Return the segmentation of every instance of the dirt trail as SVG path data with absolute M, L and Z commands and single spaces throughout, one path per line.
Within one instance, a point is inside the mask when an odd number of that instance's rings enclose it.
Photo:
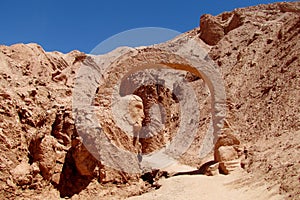
M 233 200 L 237 199 L 250 200 L 254 199 L 263 200 L 275 200 L 284 199 L 284 196 L 279 195 L 276 191 L 277 186 L 270 187 L 264 183 L 258 184 L 248 184 L 247 181 L 250 177 L 245 173 L 240 172 L 227 176 L 223 175 L 214 176 L 196 175 L 189 175 L 175 176 L 167 179 L 163 179 L 158 182 L 162 185 L 160 189 L 139 196 L 128 198 L 128 200 L 137 200 L 141 199 L 146 200 L 151 200 L 155 199 L 166 200 L 172 199 L 177 200 L 185 199 L 186 200 L 197 200 L 201 199 L 210 200 L 220 199 L 225 200 Z

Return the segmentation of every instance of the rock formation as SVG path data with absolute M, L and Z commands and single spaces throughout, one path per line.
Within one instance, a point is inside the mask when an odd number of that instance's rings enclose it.
M 214 161 L 218 163 L 220 171 L 225 174 L 229 174 L 238 170 L 241 169 L 241 160 L 243 159 L 244 153 L 243 148 L 241 145 L 239 140 L 227 130 L 223 130 L 223 132 L 219 137 L 215 145 L 214 150 Z
M 81 131 L 94 130 L 93 117 L 99 119 L 101 130 L 115 146 L 134 153 L 133 164 L 139 169 L 140 155 L 155 152 L 170 142 L 180 130 L 183 119 L 179 117 L 185 112 L 180 109 L 182 98 L 189 87 L 194 91 L 201 115 L 194 114 L 193 104 L 184 103 L 191 117 L 196 116 L 200 121 L 186 123 L 184 131 L 195 134 L 190 146 L 182 152 L 170 151 L 175 155 L 181 155 L 181 161 L 188 165 L 197 166 L 201 162 L 199 155 L 206 155 L 210 148 L 199 150 L 206 141 L 212 143 L 205 135 L 211 122 L 215 131 L 221 128 L 222 105 L 216 105 L 213 89 L 217 87 L 207 80 L 206 74 L 195 71 L 195 64 L 204 59 L 206 66 L 213 62 L 214 70 L 220 70 L 226 93 L 226 119 L 239 140 L 229 134 L 221 135 L 215 146 L 215 160 L 220 163 L 211 166 L 212 176 L 218 167 L 226 174 L 231 172 L 231 167 L 241 166 L 258 181 L 267 181 L 272 184 L 280 184 L 279 193 L 286 194 L 291 199 L 296 199 L 300 194 L 299 183 L 300 99 L 299 45 L 300 19 L 299 2 L 253 6 L 223 13 L 217 16 L 205 15 L 200 18 L 200 27 L 190 31 L 166 43 L 147 48 L 120 48 L 106 55 L 92 56 L 76 51 L 65 54 L 57 52 L 46 52 L 37 44 L 18 44 L 10 46 L 0 46 L 0 173 L 0 197 L 4 199 L 38 199 L 45 196 L 49 199 L 56 199 L 60 197 L 85 198 L 103 197 L 107 199 L 122 198 L 143 193 L 149 190 L 151 184 L 138 173 L 134 174 L 114 168 L 96 157 L 90 149 L 102 150 L 100 147 L 84 145 L 86 140 L 94 141 L 95 137 L 82 138 Z M 98 110 L 81 110 L 80 106 L 74 111 L 74 97 L 76 85 L 83 66 L 91 66 L 100 73 L 112 62 L 117 66 L 107 73 L 103 73 L 103 78 L 109 82 L 96 81 L 97 76 L 90 76 L 93 84 L 83 88 L 83 94 L 93 94 L 91 104 Z M 186 71 L 174 72 L 163 71 L 158 75 L 140 66 L 150 62 Z M 120 79 L 129 68 L 122 68 L 122 64 L 126 63 L 135 70 L 134 66 L 144 71 L 132 73 L 129 77 Z M 111 160 L 115 159 L 124 160 L 122 167 L 131 166 L 126 160 L 130 157 L 113 157 L 118 155 L 102 152 L 101 156 L 112 156 Z M 180 77 L 179 82 L 164 82 L 165 77 L 171 77 L 175 74 Z M 119 91 L 115 92 L 112 87 L 117 81 L 120 86 Z M 80 118 L 91 124 L 80 126 Z M 79 118 L 74 118 L 74 112 L 79 112 Z M 240 142 L 248 148 L 241 149 Z M 211 108 L 216 112 L 211 117 Z M 89 111 L 97 113 L 91 117 Z M 131 137 L 138 133 L 138 137 Z

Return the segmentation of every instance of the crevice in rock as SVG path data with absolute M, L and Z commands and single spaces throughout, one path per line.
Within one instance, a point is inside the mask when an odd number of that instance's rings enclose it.
M 75 161 L 72 155 L 72 154 L 74 150 L 72 147 L 67 153 L 60 177 L 58 185 L 54 185 L 58 190 L 60 193 L 60 197 L 62 198 L 69 197 L 69 198 L 76 194 L 78 194 L 87 187 L 94 177 L 90 175 L 88 176 L 81 175 L 78 171 L 76 167 Z

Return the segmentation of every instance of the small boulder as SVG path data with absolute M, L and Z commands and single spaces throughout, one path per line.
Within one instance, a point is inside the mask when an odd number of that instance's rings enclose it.
M 236 150 L 233 146 L 223 146 L 219 147 L 216 151 L 215 156 L 215 161 L 220 162 L 228 161 L 237 159 L 238 158 L 238 154 Z
M 206 169 L 205 174 L 205 175 L 210 176 L 214 176 L 219 175 L 219 163 L 216 163 L 211 165 Z

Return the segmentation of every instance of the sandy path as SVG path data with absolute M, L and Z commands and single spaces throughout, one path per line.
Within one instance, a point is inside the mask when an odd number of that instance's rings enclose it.
M 189 175 L 175 176 L 168 179 L 163 179 L 158 182 L 162 185 L 160 189 L 139 196 L 128 198 L 128 200 L 153 200 L 157 199 L 162 200 L 167 200 L 171 199 L 178 200 L 184 199 L 185 200 L 214 200 L 218 199 L 227 200 L 251 200 L 255 199 L 262 200 L 277 200 L 284 199 L 284 197 L 277 194 L 276 187 L 268 190 L 268 186 L 262 183 L 258 184 L 244 184 L 241 180 L 245 179 L 245 175 L 248 176 L 246 173 L 235 173 L 237 174 L 227 176 L 223 175 L 214 176 L 194 175 Z

